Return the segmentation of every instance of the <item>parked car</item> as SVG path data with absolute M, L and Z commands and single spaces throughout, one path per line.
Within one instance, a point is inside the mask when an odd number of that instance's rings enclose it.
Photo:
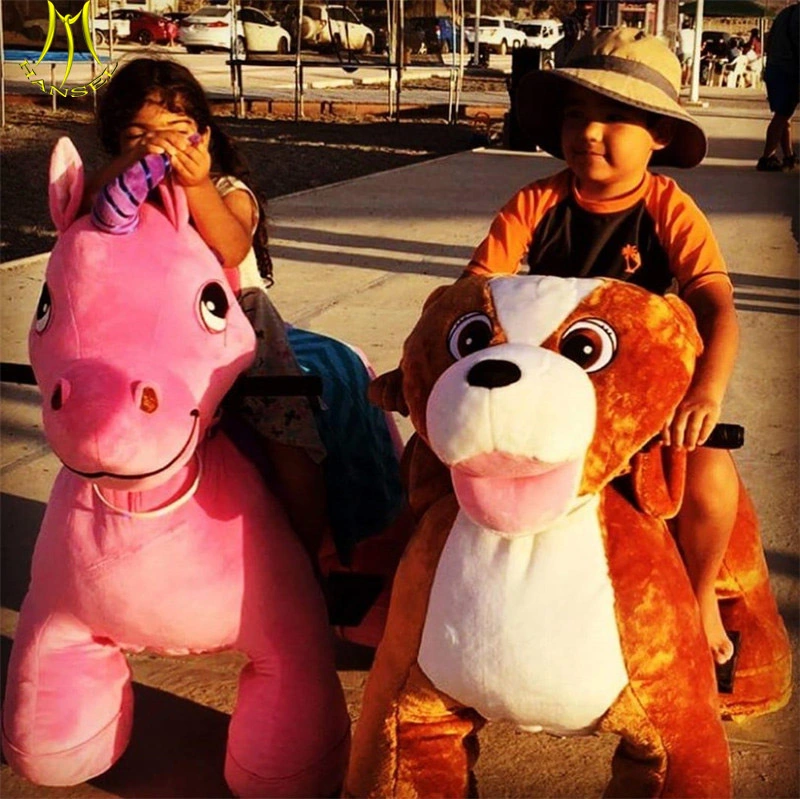
M 511 49 L 526 45 L 526 38 L 524 33 L 516 27 L 514 22 L 510 18 L 504 17 L 497 17 L 481 16 L 479 26 L 479 42 L 494 52 L 504 55 Z M 475 17 L 466 17 L 464 22 L 466 42 L 470 45 L 474 45 L 475 35 Z
M 285 53 L 289 51 L 290 35 L 271 15 L 251 7 L 244 7 L 239 10 L 234 43 L 234 52 L 237 58 L 244 58 L 248 53 L 263 52 Z M 198 53 L 205 49 L 229 50 L 231 46 L 231 33 L 232 15 L 229 7 L 221 6 L 205 6 L 182 20 L 180 28 L 180 40 L 189 53 Z
M 405 36 L 407 45 L 415 53 L 447 54 L 457 48 L 456 40 L 460 34 L 457 28 L 454 36 L 454 31 L 451 17 L 445 16 L 429 17 L 407 18 L 405 22 Z
M 303 3 L 303 16 L 299 26 L 302 44 L 320 48 L 335 46 L 345 49 L 371 53 L 375 46 L 375 32 L 361 21 L 351 9 L 343 5 L 324 5 L 320 3 Z M 289 12 L 288 26 L 296 38 L 298 26 L 297 19 L 297 9 Z
M 130 23 L 131 17 L 128 9 L 114 9 L 111 14 L 113 35 L 112 41 L 115 42 L 120 39 L 126 39 L 130 37 Z M 95 32 L 95 42 L 98 46 L 103 44 L 108 40 L 109 24 L 108 11 L 97 15 L 94 22 Z
M 130 38 L 142 45 L 148 45 L 152 43 L 164 44 L 176 41 L 179 37 L 179 26 L 174 22 L 160 15 L 134 10 L 130 19 Z
M 188 12 L 166 12 L 162 14 L 166 18 L 179 25 L 182 21 L 191 14 Z
M 563 23 L 558 20 L 552 19 L 532 19 L 517 22 L 517 27 L 525 34 L 527 46 L 548 50 L 565 36 Z
M 23 22 L 22 31 L 25 36 L 34 42 L 41 43 L 45 41 L 50 24 L 49 18 L 31 18 Z M 94 45 L 98 47 L 104 45 L 108 41 L 109 25 L 107 15 L 102 15 L 94 20 Z M 128 37 L 129 29 L 129 23 L 122 19 L 118 19 L 115 12 L 114 17 L 114 43 L 120 38 Z M 67 33 L 63 25 L 59 24 L 56 28 L 53 41 L 56 47 L 68 47 Z M 81 32 L 76 36 L 73 31 L 73 40 L 76 50 L 87 50 Z

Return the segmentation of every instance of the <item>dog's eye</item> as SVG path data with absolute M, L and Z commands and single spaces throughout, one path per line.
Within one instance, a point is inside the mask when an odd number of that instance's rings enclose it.
M 449 350 L 453 357 L 458 360 L 474 352 L 487 348 L 491 341 L 493 332 L 491 320 L 484 314 L 477 312 L 473 312 L 461 317 L 452 327 L 448 337 L 448 344 Z
M 227 325 L 227 315 L 229 308 L 229 302 L 222 286 L 215 281 L 206 285 L 203 289 L 200 298 L 199 307 L 200 317 L 208 332 L 217 333 L 224 331 Z
M 574 323 L 564 333 L 559 343 L 559 353 L 574 362 L 588 373 L 596 372 L 604 368 L 613 360 L 617 347 L 617 337 L 615 331 L 604 321 L 597 319 L 585 319 Z

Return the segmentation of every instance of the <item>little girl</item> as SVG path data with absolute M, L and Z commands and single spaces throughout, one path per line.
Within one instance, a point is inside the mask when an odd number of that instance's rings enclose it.
M 249 171 L 230 138 L 215 124 L 205 92 L 188 69 L 170 60 L 139 58 L 119 68 L 102 96 L 96 121 L 101 144 L 113 160 L 87 180 L 84 204 L 88 211 L 96 192 L 147 153 L 168 153 L 174 180 L 184 188 L 192 223 L 223 266 L 256 333 L 258 345 L 257 358 L 249 374 L 302 374 L 288 345 L 284 324 L 264 289 L 272 283 L 272 265 L 267 246 L 265 202 L 250 180 Z M 324 479 L 320 463 L 326 455 L 307 399 L 299 397 L 273 398 L 247 397 L 237 410 L 260 435 L 283 501 L 295 530 L 314 559 L 327 522 Z

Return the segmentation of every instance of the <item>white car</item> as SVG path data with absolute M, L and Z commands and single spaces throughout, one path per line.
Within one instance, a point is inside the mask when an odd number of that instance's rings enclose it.
M 486 46 L 491 50 L 504 56 L 508 51 L 525 45 L 526 41 L 525 33 L 519 30 L 511 19 L 506 17 L 497 17 L 481 16 L 479 28 L 479 43 Z M 474 45 L 476 20 L 474 16 L 465 18 L 464 27 L 465 39 L 468 44 Z
M 249 53 L 271 52 L 276 53 L 288 53 L 290 44 L 290 35 L 278 22 L 266 13 L 251 7 L 244 7 L 239 10 L 234 43 L 234 53 L 237 58 L 244 58 Z M 229 7 L 219 6 L 204 6 L 181 21 L 179 38 L 189 53 L 198 53 L 205 49 L 230 50 L 232 35 L 231 27 L 232 15 Z
M 564 24 L 558 20 L 550 19 L 532 19 L 516 22 L 518 28 L 525 34 L 527 46 L 548 50 L 564 37 Z
M 362 23 L 352 10 L 343 5 L 324 5 L 320 3 L 304 3 L 301 28 L 303 44 L 318 47 L 329 47 L 335 45 L 340 48 L 368 53 L 373 51 L 375 43 L 375 33 L 370 27 Z M 296 31 L 296 9 L 290 24 Z
M 129 9 L 114 9 L 112 12 L 113 30 L 114 34 L 113 41 L 120 39 L 126 39 L 130 37 L 130 27 L 131 13 Z M 96 44 L 103 44 L 108 37 L 109 26 L 108 11 L 100 14 L 95 19 L 94 24 Z

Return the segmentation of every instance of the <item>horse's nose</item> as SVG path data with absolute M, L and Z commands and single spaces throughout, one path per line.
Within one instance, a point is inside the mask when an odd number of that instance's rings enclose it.
M 489 389 L 503 387 L 517 382 L 521 377 L 521 371 L 517 365 L 509 361 L 496 359 L 486 359 L 472 366 L 467 374 L 467 379 L 469 386 L 482 387 Z
M 133 384 L 133 392 L 134 402 L 137 408 L 143 412 L 149 414 L 153 413 L 158 409 L 160 401 L 160 389 L 154 384 L 140 381 Z
M 61 378 L 56 382 L 50 401 L 51 407 L 55 412 L 61 410 L 64 405 L 68 400 L 71 388 L 70 383 L 67 379 Z

